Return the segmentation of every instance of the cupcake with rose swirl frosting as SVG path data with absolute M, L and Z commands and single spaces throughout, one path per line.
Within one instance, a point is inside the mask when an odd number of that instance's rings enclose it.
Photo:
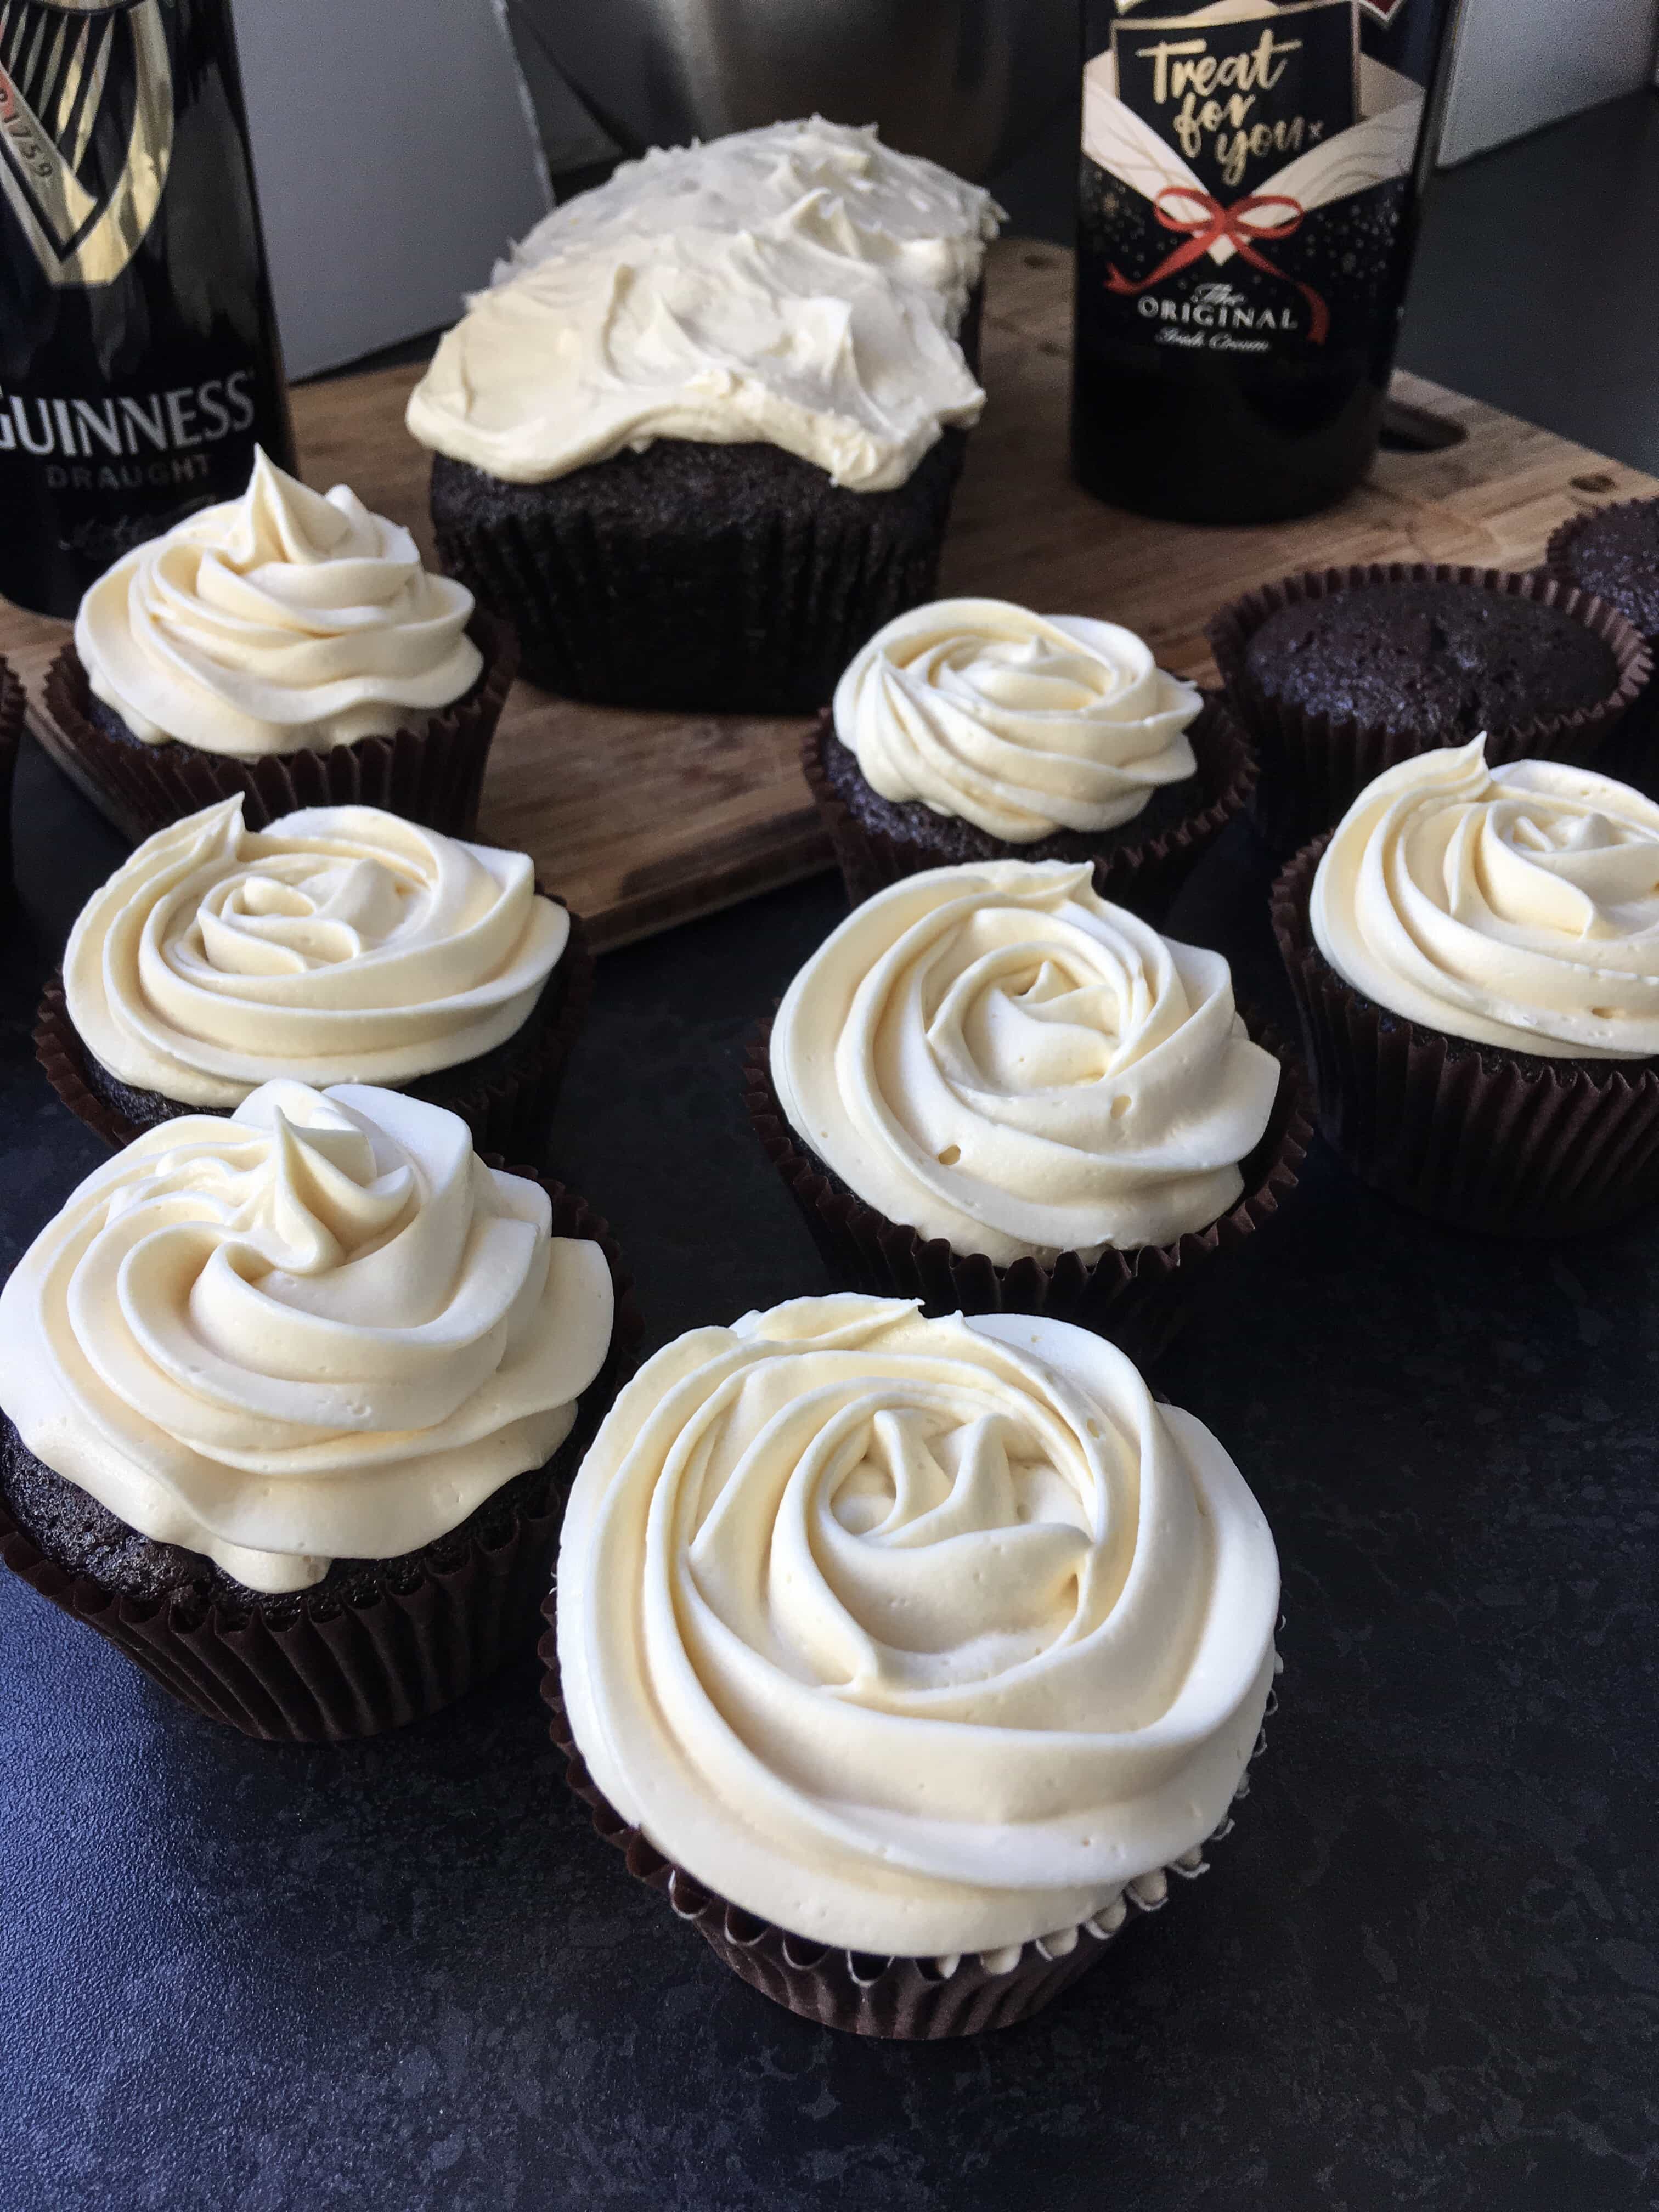
M 408 531 L 368 509 L 347 486 L 315 494 L 258 453 L 244 495 L 200 511 L 122 557 L 82 597 L 73 638 L 49 670 L 44 699 L 66 764 L 97 804 L 130 835 L 141 837 L 215 799 L 240 793 L 251 827 L 304 805 L 374 804 L 441 829 L 463 833 L 474 824 L 489 746 L 517 664 L 517 647 L 504 624 L 478 612 L 465 586 L 428 571 Z
M 257 1735 L 315 1740 L 374 1732 L 437 1709 L 497 1665 L 529 1627 L 546 1583 L 563 1485 L 638 1341 L 638 1322 L 605 1225 L 568 1191 L 485 1164 L 458 1117 L 395 1091 L 276 1082 L 257 1090 L 230 1117 L 196 1115 L 149 1131 L 83 1182 L 35 1239 L 0 1295 L 0 1554 L 40 1592 L 100 1632 L 186 1704 Z
M 1321 1131 L 1355 1174 L 1420 1212 L 1468 1226 L 1516 1236 L 1555 1236 L 1607 1225 L 1659 1199 L 1659 807 L 1630 787 L 1583 768 L 1538 759 L 1489 766 L 1479 739 L 1403 762 L 1371 782 L 1331 833 L 1304 848 L 1275 885 L 1273 921 L 1299 1006 L 1316 1082 Z
M 1221 1444 L 1191 1415 L 1157 1403 L 1121 1352 L 1070 1324 L 1020 1316 L 926 1320 L 908 1303 L 847 1296 L 802 1299 L 680 1338 L 651 1359 L 618 1399 L 575 1479 L 561 1540 L 548 1693 L 574 1784 L 600 1828 L 743 1978 L 808 2018 L 867 2033 L 919 2037 L 966 2033 L 1028 2016 L 1099 1958 L 1131 1905 L 1161 1902 L 1168 1869 L 1194 1873 L 1244 1777 L 1273 1686 L 1279 1577 L 1262 1514 Z
M 71 931 L 60 976 L 47 987 L 36 1030 L 37 1051 L 60 1097 L 115 1146 L 172 1116 L 202 1110 L 231 1112 L 259 1085 L 284 1077 L 315 1086 L 356 1081 L 406 1089 L 463 1115 L 481 1148 L 538 1156 L 568 1053 L 591 998 L 592 965 L 579 919 L 537 888 L 528 856 L 450 838 L 375 808 L 304 809 L 250 830 L 240 793 L 151 836 L 88 902 Z
M 854 659 L 839 681 L 832 705 L 803 741 L 803 769 L 854 904 L 905 875 L 937 866 L 1010 858 L 1091 862 L 1102 893 L 1152 913 L 1162 911 L 1228 820 L 1243 811 L 1254 784 L 1254 763 L 1240 732 L 1222 704 L 1158 667 L 1147 644 L 1122 625 L 1077 616 L 1046 617 L 995 599 L 939 600 L 889 622 Z
M 748 1103 L 757 1133 L 791 1190 L 837 1283 L 923 1299 L 934 1310 L 1042 1312 L 1087 1322 L 1149 1358 L 1172 1334 L 1215 1255 L 1239 1245 L 1271 1218 L 1294 1182 L 1306 1133 L 1299 1070 L 1276 1039 L 1254 1040 L 1237 1009 L 1225 958 L 1162 937 L 1139 917 L 1100 897 L 1087 865 L 1000 861 L 909 876 L 858 907 L 800 969 L 748 1065 Z

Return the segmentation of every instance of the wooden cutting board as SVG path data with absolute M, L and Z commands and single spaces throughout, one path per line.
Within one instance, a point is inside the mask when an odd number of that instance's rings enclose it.
M 1658 491 L 1655 480 L 1478 403 L 1401 373 L 1394 397 L 1464 431 L 1462 441 L 1437 452 L 1382 453 L 1370 482 L 1335 511 L 1308 520 L 1243 530 L 1151 522 L 1103 506 L 1070 483 L 1066 460 L 1072 273 L 1070 256 L 1050 246 L 1010 239 L 991 249 L 982 346 L 988 410 L 972 437 L 945 552 L 940 592 L 1009 597 L 1039 610 L 1109 617 L 1140 630 L 1168 667 L 1199 679 L 1213 673 L 1202 626 L 1219 604 L 1291 569 L 1407 557 L 1523 568 L 1537 562 L 1555 525 L 1582 507 Z M 799 721 L 600 709 L 554 698 L 522 683 L 514 690 L 495 739 L 483 795 L 479 836 L 532 853 L 541 875 L 586 916 L 599 945 L 616 945 L 823 868 L 830 859 L 798 769 Z M 307 478 L 321 488 L 346 480 L 371 507 L 410 526 L 429 553 L 426 455 L 403 429 L 404 403 L 420 371 L 413 366 L 308 384 L 292 395 Z M 0 604 L 0 646 L 33 692 L 65 629 Z M 35 732 L 52 750 L 52 734 L 35 709 Z

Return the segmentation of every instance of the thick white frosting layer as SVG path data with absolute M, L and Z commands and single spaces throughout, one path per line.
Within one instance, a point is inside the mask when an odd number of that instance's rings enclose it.
M 33 1455 L 146 1535 L 205 1554 L 250 1589 L 282 1592 L 316 1583 L 334 1558 L 392 1558 L 453 1529 L 507 1480 L 543 1464 L 571 1430 L 578 1396 L 602 1367 L 613 1324 L 611 1279 L 596 1243 L 550 1237 L 550 1201 L 538 1184 L 484 1167 L 459 1117 L 398 1093 L 346 1085 L 322 1092 L 281 1081 L 257 1090 L 231 1117 L 186 1116 L 147 1133 L 83 1182 L 32 1244 L 0 1294 L 0 1401 Z
M 848 665 L 834 695 L 835 734 L 856 754 L 864 779 L 890 802 L 921 801 L 939 814 L 962 818 L 1007 843 L 1031 843 L 1060 830 L 1104 832 L 1139 814 L 1155 788 L 1193 775 L 1196 763 L 1185 732 L 1202 707 L 1198 689 L 1159 670 L 1146 642 L 1119 624 L 1079 617 L 1042 617 L 1005 600 L 963 599 L 938 601 L 899 617 L 879 629 Z
M 838 485 L 868 491 L 902 485 L 945 426 L 973 423 L 984 401 L 955 337 L 998 216 L 989 196 L 929 162 L 883 148 L 874 133 L 811 118 L 648 155 L 549 216 L 442 343 L 409 404 L 408 428 L 427 447 L 508 481 L 540 482 L 665 437 L 710 443 L 769 442 L 823 467 Z
M 1465 746 L 1421 754 L 1384 772 L 1358 796 L 1336 830 L 1314 878 L 1310 919 L 1319 950 L 1350 985 L 1390 1011 L 1450 1036 L 1547 1057 L 1636 1059 L 1659 1054 L 1659 807 L 1635 790 L 1584 768 L 1536 759 L 1487 769 L 1480 738 Z
M 233 1109 L 258 1085 L 282 1075 L 319 1087 L 342 1082 L 399 1084 L 471 1059 L 503 1042 L 520 1029 L 569 939 L 568 912 L 537 894 L 529 857 L 452 839 L 375 808 L 303 809 L 250 832 L 238 794 L 151 836 L 85 906 L 70 934 L 63 968 L 70 1018 L 94 1056 L 125 1082 L 195 1106 Z
M 1272 1678 L 1279 1580 L 1274 1546 L 1259 1508 L 1224 1449 L 1191 1415 L 1157 1405 L 1127 1358 L 1088 1331 L 1029 1316 L 927 1321 L 902 1302 L 841 1297 L 800 1300 L 683 1337 L 653 1357 L 619 1398 L 576 1480 L 563 1528 L 557 1581 L 559 1668 L 574 1738 L 602 1793 L 659 1849 L 724 1898 L 799 1935 L 872 1953 L 923 1956 L 997 1950 L 1091 1919 L 1133 1881 L 1201 1843 L 1225 1812 L 1254 1747 Z
M 854 910 L 797 974 L 772 1029 L 771 1072 L 783 1110 L 797 1135 L 864 1200 L 890 1218 L 1006 1266 L 1019 1258 L 1166 1243 L 1219 1218 L 1242 1194 L 1238 1163 L 1263 1136 L 1279 1079 L 1277 1060 L 1250 1041 L 1235 1009 L 1228 963 L 1218 954 L 1165 939 L 1139 918 L 1097 896 L 1088 866 L 1003 861 L 924 872 L 887 889 Z
M 221 755 L 245 757 L 331 748 L 419 723 L 458 700 L 477 682 L 483 659 L 465 632 L 475 603 L 463 585 L 425 571 L 410 533 L 368 509 L 343 484 L 321 496 L 258 453 L 247 491 L 239 499 L 204 509 L 122 557 L 82 597 L 74 640 L 94 696 L 116 711 L 136 738 L 156 744 L 173 738 Z

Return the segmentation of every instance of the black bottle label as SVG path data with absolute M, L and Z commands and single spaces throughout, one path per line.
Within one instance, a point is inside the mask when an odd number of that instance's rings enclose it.
M 1423 117 L 1423 83 L 1371 48 L 1412 0 L 1088 0 L 1079 226 L 1079 339 L 1239 362 L 1327 358 L 1336 350 L 1368 344 L 1386 294 Z
M 117 557 L 203 506 L 238 495 L 247 483 L 256 441 L 287 466 L 293 452 L 227 0 L 0 0 L 0 592 L 44 611 L 72 615 L 82 590 Z

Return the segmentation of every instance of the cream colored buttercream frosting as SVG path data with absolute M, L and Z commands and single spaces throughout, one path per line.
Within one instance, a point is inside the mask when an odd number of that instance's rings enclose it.
M 149 1131 L 85 1181 L 29 1248 L 0 1295 L 0 1402 L 33 1455 L 145 1535 L 204 1554 L 250 1589 L 283 1592 L 317 1583 L 335 1557 L 386 1559 L 420 1547 L 457 1525 L 505 1481 L 545 1462 L 573 1427 L 576 1400 L 601 1369 L 612 1330 L 612 1283 L 597 1243 L 550 1237 L 550 1200 L 538 1184 L 485 1167 L 459 1116 L 396 1091 L 270 1082 L 228 1117 L 189 1115 Z
M 811 118 L 648 155 L 546 218 L 444 340 L 409 404 L 408 428 L 422 444 L 504 480 L 539 483 L 665 437 L 716 444 L 767 441 L 820 465 L 839 486 L 870 491 L 902 485 L 946 425 L 971 425 L 984 400 L 955 337 L 998 216 L 988 195 L 927 161 L 882 147 L 875 132 Z
M 74 639 L 94 696 L 113 709 L 137 738 L 156 744 L 172 739 L 237 758 L 331 748 L 419 723 L 460 698 L 478 678 L 483 658 L 465 633 L 475 602 L 464 586 L 426 571 L 410 533 L 368 509 L 343 484 L 321 496 L 286 474 L 259 452 L 243 496 L 203 510 L 120 558 L 83 596 Z
M 797 974 L 773 1025 L 770 1069 L 782 1109 L 796 1133 L 860 1197 L 891 1219 L 997 1263 L 1168 1242 L 1218 1218 L 1242 1194 L 1239 1163 L 1264 1135 L 1279 1080 L 1277 1060 L 1250 1041 L 1235 1007 L 1228 963 L 1218 954 L 1166 939 L 1133 915 L 1098 897 L 1087 865 L 1003 861 L 929 871 L 902 880 L 854 910 Z
M 557 1579 L 558 1662 L 574 1741 L 603 1795 L 659 1849 L 726 1899 L 799 1935 L 861 1951 L 923 1957 L 997 1950 L 1092 1919 L 1132 1882 L 1200 1844 L 1223 1816 L 1254 1747 L 1272 1679 L 1279 1580 L 1274 1546 L 1259 1508 L 1224 1449 L 1192 1415 L 1156 1404 L 1127 1357 L 1086 1330 L 1026 1316 L 927 1321 L 903 1302 L 848 1296 L 802 1299 L 682 1337 L 651 1359 L 619 1398 L 578 1474 L 563 1527 Z
M 528 856 L 454 840 L 375 808 L 301 809 L 253 832 L 244 827 L 240 793 L 151 836 L 85 906 L 72 931 L 63 963 L 68 1012 L 95 1058 L 124 1082 L 194 1106 L 233 1109 L 257 1085 L 282 1075 L 319 1087 L 342 1082 L 399 1084 L 477 1057 L 517 1034 L 569 939 L 567 910 L 537 894 Z
M 1659 1054 L 1659 807 L 1633 789 L 1586 769 L 1540 759 L 1487 768 L 1482 738 L 1463 746 L 1421 754 L 1384 772 L 1357 798 L 1334 834 L 1314 879 L 1310 915 L 1315 939 L 1327 960 L 1350 985 L 1391 1012 L 1453 1036 L 1547 1057 L 1636 1059 Z
M 843 673 L 834 696 L 834 732 L 855 754 L 864 779 L 891 802 L 921 801 L 939 814 L 962 818 L 1003 842 L 1027 844 L 1063 830 L 1101 833 L 1139 814 L 1156 787 L 1194 775 L 1196 763 L 1185 732 L 1202 706 L 1198 689 L 1159 670 L 1146 643 L 1121 625 L 1081 617 L 1042 617 L 1005 600 L 963 599 L 935 602 L 895 618 L 875 634 Z

